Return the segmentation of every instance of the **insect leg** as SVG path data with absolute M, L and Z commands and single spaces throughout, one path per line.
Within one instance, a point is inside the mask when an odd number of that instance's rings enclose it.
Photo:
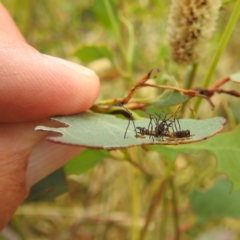
M 125 107 L 122 105 L 121 106 L 128 112 L 129 116 L 129 120 L 128 123 L 124 136 L 125 139 L 126 137 L 127 131 L 129 127 L 130 123 L 130 121 L 132 121 L 134 128 L 135 134 L 137 135 L 136 127 L 134 121 L 133 116 L 132 118 L 132 113 Z

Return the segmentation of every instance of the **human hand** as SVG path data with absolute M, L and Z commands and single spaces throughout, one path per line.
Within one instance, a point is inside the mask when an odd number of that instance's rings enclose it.
M 46 133 L 34 131 L 34 127 L 46 121 L 50 116 L 72 114 L 86 110 L 92 105 L 96 98 L 99 90 L 99 81 L 95 73 L 88 69 L 79 65 L 57 58 L 41 54 L 36 50 L 27 44 L 11 18 L 5 8 L 0 3 L 0 81 L 0 168 L 1 172 L 0 177 L 0 230 L 5 226 L 17 208 L 26 197 L 31 186 L 61 166 L 70 159 L 81 151 L 80 147 L 58 145 L 45 141 Z

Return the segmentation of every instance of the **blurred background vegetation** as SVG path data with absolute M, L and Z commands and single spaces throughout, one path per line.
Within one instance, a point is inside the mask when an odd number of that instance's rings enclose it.
M 174 178 L 165 183 L 162 177 L 168 169 L 165 159 L 155 152 L 143 150 L 138 147 L 125 150 L 118 150 L 107 153 L 101 152 L 101 160 L 96 166 L 81 174 L 77 175 L 68 174 L 66 180 L 68 191 L 51 200 L 24 203 L 18 210 L 5 230 L 0 239 L 73 239 L 93 240 L 104 239 L 108 240 L 167 239 L 199 239 L 223 239 L 230 240 L 240 238 L 240 192 L 235 192 L 234 198 L 227 194 L 232 188 L 224 175 L 216 172 L 217 159 L 206 151 L 194 154 L 180 154 L 174 162 Z M 101 81 L 101 89 L 99 100 L 112 98 L 123 97 L 133 84 L 153 68 L 158 67 L 163 74 L 174 76 L 180 86 L 184 87 L 184 82 L 191 71 L 191 66 L 185 65 L 179 65 L 171 59 L 166 30 L 170 6 L 170 1 L 148 0 L 126 1 L 121 0 L 109 1 L 116 18 L 121 17 L 120 30 L 124 47 L 128 44 L 128 37 L 127 26 L 134 31 L 134 54 L 130 65 L 123 59 L 116 36 L 111 26 L 103 0 L 76 1 L 56 0 L 49 1 L 25 0 L 3 0 L 2 2 L 9 11 L 28 43 L 42 53 L 55 56 L 86 65 L 96 71 Z M 225 131 L 234 129 L 240 120 L 239 105 L 239 99 L 228 96 L 219 95 L 212 98 L 216 107 L 213 112 L 208 104 L 203 99 L 195 118 L 207 118 L 219 115 L 230 119 L 230 124 L 226 124 Z M 240 23 L 238 22 L 213 76 L 212 83 L 240 70 L 239 62 L 240 50 L 239 44 Z M 234 0 L 221 8 L 217 29 L 212 39 L 208 53 L 198 67 L 193 87 L 200 87 L 205 75 L 213 54 L 216 49 L 222 33 L 233 10 Z M 104 45 L 113 51 L 115 64 L 130 75 L 124 78 L 108 59 L 99 59 L 95 61 L 82 61 L 73 54 L 83 45 Z M 153 89 L 144 89 L 138 92 L 140 97 L 145 97 L 155 93 Z M 84 160 L 97 158 L 100 152 L 91 150 L 91 154 L 85 156 Z M 236 84 L 227 83 L 227 89 L 240 90 Z M 199 206 L 197 202 L 200 198 L 210 200 Z M 126 156 L 130 156 L 138 165 L 126 160 Z M 187 108 L 182 116 L 189 117 L 190 112 Z M 200 194 L 203 189 L 209 189 L 204 194 Z M 222 203 L 218 202 L 222 197 Z

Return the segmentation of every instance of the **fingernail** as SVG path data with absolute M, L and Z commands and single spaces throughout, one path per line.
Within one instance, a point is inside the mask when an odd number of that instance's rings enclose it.
M 90 69 L 78 64 L 56 57 L 50 56 L 51 55 L 42 54 L 45 56 L 66 66 L 80 73 L 81 74 L 85 75 L 89 77 L 97 75 L 96 74 L 96 73 Z

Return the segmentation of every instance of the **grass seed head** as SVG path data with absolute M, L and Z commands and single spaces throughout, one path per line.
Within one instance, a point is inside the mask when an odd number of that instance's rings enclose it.
M 177 62 L 181 64 L 185 64 L 196 63 L 200 61 L 205 55 L 209 45 L 209 41 L 215 29 L 220 7 L 221 5 L 221 0 L 172 0 L 171 10 L 170 12 L 168 24 L 168 38 L 171 49 L 173 59 Z

